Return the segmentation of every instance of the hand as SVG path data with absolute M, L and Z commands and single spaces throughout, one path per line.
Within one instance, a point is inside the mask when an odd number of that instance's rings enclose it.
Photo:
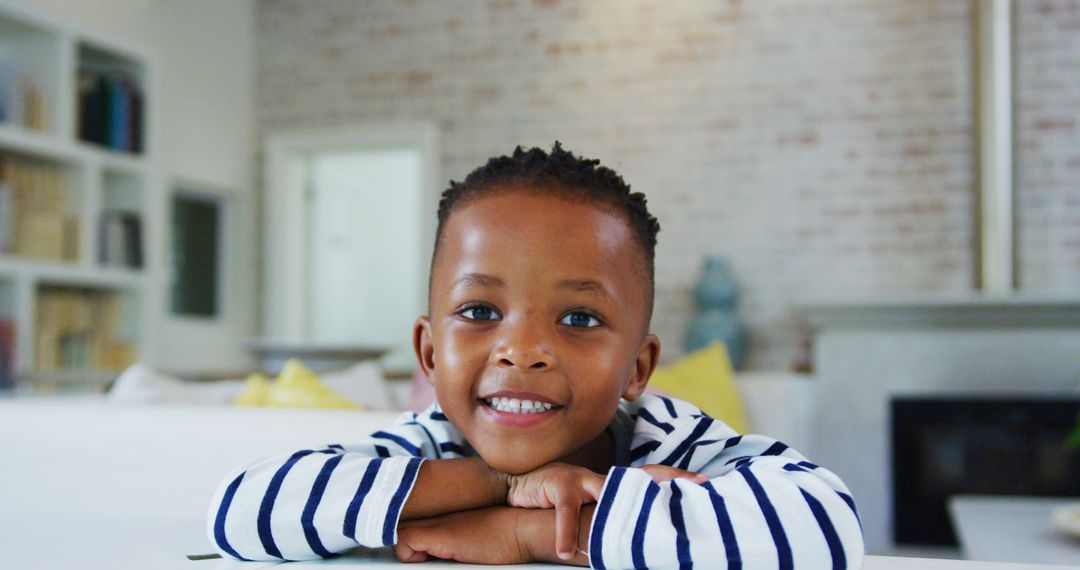
M 505 507 L 490 507 L 474 510 L 462 511 L 428 519 L 418 519 L 400 523 L 398 529 L 398 541 L 394 548 L 397 559 L 402 562 L 424 562 L 430 557 L 480 564 L 512 564 L 533 562 L 534 556 L 521 536 L 521 517 L 527 515 L 527 511 Z
M 555 509 L 555 536 L 556 552 L 560 559 L 569 560 L 576 553 L 580 510 L 583 505 L 596 502 L 603 488 L 605 477 L 582 467 L 559 463 L 551 463 L 525 474 L 509 476 L 506 503 L 514 507 Z
M 551 463 L 528 473 L 509 476 L 506 504 L 516 507 L 556 509 L 555 530 L 556 553 L 562 561 L 571 559 L 576 554 L 580 510 L 583 505 L 594 503 L 598 500 L 606 478 L 585 468 L 561 463 Z M 699 483 L 709 480 L 706 476 L 663 465 L 647 465 L 642 468 L 658 483 L 676 478 L 687 478 Z

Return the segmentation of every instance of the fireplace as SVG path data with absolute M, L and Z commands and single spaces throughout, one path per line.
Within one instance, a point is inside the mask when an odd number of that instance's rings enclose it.
M 946 509 L 947 497 L 958 494 L 1049 496 L 1080 496 L 1080 450 L 1066 447 L 1063 442 L 1076 424 L 1080 403 L 1079 396 L 987 396 L 954 395 L 950 396 L 914 396 L 893 398 L 891 403 L 893 532 L 895 544 L 956 546 L 956 539 Z
M 1024 393 L 1032 397 L 1014 399 L 1055 400 L 1049 394 L 1080 398 L 1080 357 L 1080 296 L 1062 299 L 1021 297 L 1001 298 L 959 294 L 950 295 L 807 301 L 798 308 L 814 329 L 814 362 L 819 404 L 814 419 L 813 460 L 837 473 L 850 488 L 861 515 L 868 554 L 939 555 L 960 554 L 954 547 L 911 546 L 895 543 L 891 416 L 893 401 L 907 398 L 987 401 Z M 1062 420 L 1071 426 L 1075 412 Z

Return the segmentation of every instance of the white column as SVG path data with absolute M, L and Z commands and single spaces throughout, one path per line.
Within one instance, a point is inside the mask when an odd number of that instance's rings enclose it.
M 1012 9 L 1011 0 L 976 0 L 974 4 L 976 12 L 977 139 L 978 222 L 980 244 L 978 260 L 980 289 L 994 295 L 1006 295 L 1012 292 L 1015 284 L 1012 149 L 1012 85 L 1011 31 Z

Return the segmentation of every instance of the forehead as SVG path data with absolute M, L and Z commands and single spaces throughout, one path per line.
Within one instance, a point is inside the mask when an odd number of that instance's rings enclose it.
M 551 278 L 586 278 L 609 281 L 624 288 L 644 289 L 646 285 L 641 271 L 644 262 L 625 217 L 613 209 L 593 202 L 572 200 L 548 194 L 507 191 L 474 199 L 455 208 L 443 229 L 433 281 L 457 276 L 469 272 L 502 273 L 535 279 L 544 276 Z

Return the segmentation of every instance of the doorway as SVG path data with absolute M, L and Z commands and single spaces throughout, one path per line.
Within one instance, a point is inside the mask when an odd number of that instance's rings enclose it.
M 277 133 L 268 139 L 266 175 L 263 336 L 270 339 L 321 345 L 401 347 L 410 345 L 412 322 L 425 311 L 428 263 L 434 238 L 437 168 L 437 131 L 431 125 L 387 125 L 349 129 Z

